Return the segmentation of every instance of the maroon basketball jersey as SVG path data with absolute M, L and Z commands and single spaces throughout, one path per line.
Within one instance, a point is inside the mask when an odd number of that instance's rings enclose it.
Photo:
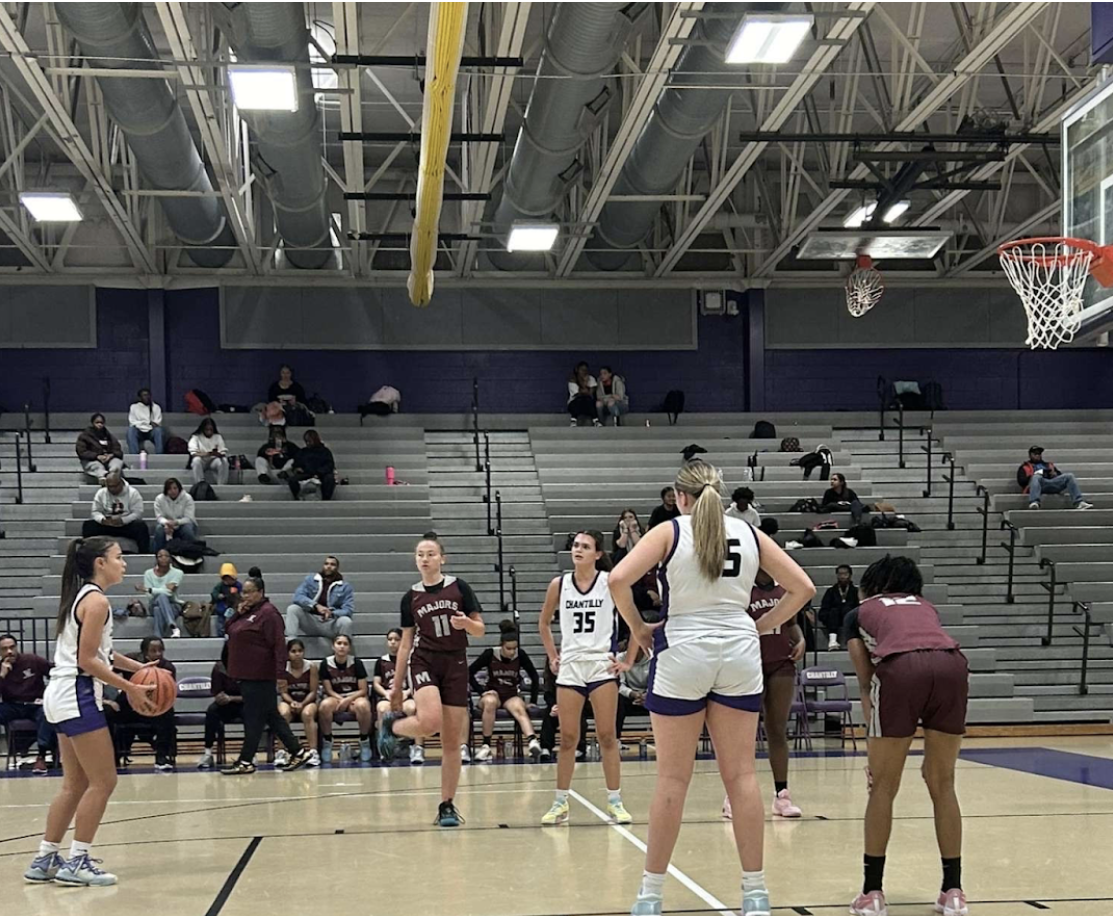
M 332 690 L 338 694 L 343 695 L 357 691 L 359 679 L 366 679 L 366 671 L 362 661 L 357 657 L 348 657 L 344 664 L 339 663 L 334 655 L 329 655 L 320 665 L 320 678 L 322 685 L 326 679 L 331 683 Z
M 288 668 L 285 676 L 287 684 L 287 694 L 296 702 L 303 703 L 309 698 L 310 688 L 311 667 L 307 667 L 300 676 L 295 676 Z
M 382 687 L 387 690 L 392 689 L 397 665 L 397 657 L 392 657 L 388 654 L 384 654 L 378 660 L 376 666 L 376 673 L 380 678 Z
M 958 650 L 960 645 L 940 625 L 938 612 L 932 604 L 917 595 L 883 594 L 863 600 L 859 607 L 848 615 L 845 625 L 848 639 L 857 638 L 862 640 L 875 663 L 893 655 L 918 650 Z
M 781 626 L 771 633 L 760 635 L 760 645 L 763 666 L 767 669 L 774 665 L 791 659 L 792 642 L 785 630 L 787 624 Z M 750 604 L 748 608 L 749 613 L 756 622 L 773 609 L 786 591 L 780 586 L 775 584 L 767 590 L 756 585 L 752 588 Z
M 498 652 L 494 652 L 488 667 L 488 676 L 487 689 L 496 691 L 500 694 L 512 694 L 519 691 L 521 682 L 521 669 L 520 654 L 512 660 L 503 659 Z
M 403 597 L 401 623 L 403 628 L 410 627 L 415 628 L 414 649 L 435 652 L 464 652 L 469 644 L 466 630 L 453 628 L 450 623 L 451 618 L 458 613 L 468 615 L 481 609 L 470 587 L 464 581 L 447 575 L 440 584 L 429 586 L 417 582 Z

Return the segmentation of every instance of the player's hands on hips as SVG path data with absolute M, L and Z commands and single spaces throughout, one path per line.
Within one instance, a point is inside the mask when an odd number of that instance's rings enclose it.
M 466 630 L 468 618 L 463 612 L 458 611 L 451 616 L 449 621 L 452 628 L 459 630 Z
M 665 623 L 663 620 L 652 624 L 642 623 L 637 627 L 631 627 L 631 633 L 630 642 L 639 646 L 647 653 L 651 650 L 653 642 L 653 632 L 662 627 Z M 628 647 L 627 653 L 628 655 L 632 647 Z
M 791 650 L 790 657 L 794 662 L 799 661 L 804 656 L 806 649 L 806 643 L 803 639 L 794 644 Z

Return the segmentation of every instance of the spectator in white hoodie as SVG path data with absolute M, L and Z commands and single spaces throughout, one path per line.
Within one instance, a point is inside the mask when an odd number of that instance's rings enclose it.
M 229 467 L 227 447 L 212 418 L 206 417 L 201 423 L 189 440 L 188 448 L 190 457 L 190 466 L 194 484 L 205 480 L 207 472 L 211 470 L 218 484 L 227 483 Z
M 129 454 L 138 454 L 144 441 L 153 442 L 155 454 L 164 453 L 164 438 L 162 426 L 162 408 L 153 402 L 150 390 L 144 387 L 137 392 L 138 401 L 129 407 L 127 439 Z
M 139 554 L 148 554 L 150 549 L 150 535 L 143 517 L 143 500 L 138 490 L 131 486 L 117 473 L 110 473 L 106 479 L 106 484 L 96 492 L 92 505 L 91 517 L 82 524 L 82 537 L 104 536 L 115 538 L 127 538 L 136 542 Z
M 732 503 L 726 512 L 727 516 L 744 520 L 756 528 L 760 527 L 761 523 L 760 515 L 754 506 L 755 500 L 754 492 L 749 487 L 738 487 L 731 495 Z
M 154 549 L 157 554 L 171 539 L 178 538 L 196 540 L 198 536 L 195 514 L 195 503 L 191 495 L 183 489 L 180 480 L 172 477 L 165 480 L 163 493 L 155 498 L 154 509 L 157 521 L 154 536 Z

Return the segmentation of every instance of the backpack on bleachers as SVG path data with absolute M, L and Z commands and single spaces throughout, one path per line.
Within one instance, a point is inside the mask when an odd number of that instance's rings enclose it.
M 776 430 L 775 425 L 767 421 L 760 421 L 756 423 L 751 435 L 751 439 L 776 439 Z
M 170 437 L 166 444 L 166 453 L 172 455 L 188 455 L 188 444 L 186 440 L 180 437 Z
M 187 411 L 196 414 L 204 416 L 209 415 L 217 411 L 217 407 L 211 398 L 203 390 L 197 389 L 192 389 L 186 392 L 184 399 Z
M 663 410 L 668 416 L 670 425 L 675 425 L 677 421 L 679 414 L 683 412 L 685 407 L 685 393 L 681 390 L 670 390 L 666 395 L 663 404 Z
M 211 484 L 204 480 L 194 484 L 190 491 L 190 495 L 196 501 L 215 501 L 219 499 Z
M 813 498 L 799 499 L 791 506 L 789 512 L 794 513 L 821 513 L 820 506 L 817 500 Z
M 780 452 L 791 452 L 793 453 L 801 451 L 800 440 L 796 437 L 786 437 L 781 440 L 780 448 Z

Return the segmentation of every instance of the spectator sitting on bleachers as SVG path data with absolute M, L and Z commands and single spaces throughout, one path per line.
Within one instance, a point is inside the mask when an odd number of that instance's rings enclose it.
M 1092 509 L 1093 505 L 1085 501 L 1073 473 L 1059 471 L 1055 465 L 1043 459 L 1044 447 L 1032 446 L 1029 451 L 1028 460 L 1017 469 L 1017 482 L 1029 498 L 1029 509 L 1036 511 L 1039 507 L 1043 493 L 1058 494 L 1066 490 L 1075 509 L 1083 510 Z
M 319 676 L 322 689 L 322 699 L 319 706 L 319 721 L 322 744 L 321 761 L 326 765 L 331 764 L 333 743 L 333 719 L 337 714 L 350 713 L 355 716 L 359 728 L 360 761 L 365 764 L 371 761 L 370 733 L 373 721 L 371 704 L 368 697 L 367 674 L 363 661 L 353 652 L 351 638 L 346 634 L 340 633 L 333 640 L 333 653 L 320 663 Z
M 727 516 L 744 520 L 756 528 L 761 526 L 761 516 L 753 506 L 755 498 L 754 492 L 749 487 L 739 487 L 732 492 L 732 503 L 726 512 Z
M 292 602 L 287 608 L 285 618 L 285 628 L 287 636 L 314 636 L 332 638 L 342 634 L 351 639 L 353 634 L 354 594 L 351 584 L 344 580 L 336 556 L 325 556 L 320 572 L 307 576 L 296 590 Z
M 242 596 L 242 584 L 238 579 L 238 573 L 233 563 L 227 562 L 220 567 L 220 580 L 213 588 L 211 592 L 211 599 L 213 606 L 213 614 L 217 623 L 217 637 L 225 637 L 225 622 L 234 615 L 239 606 Z
M 836 583 L 825 591 L 818 616 L 820 622 L 828 633 L 828 651 L 839 649 L 845 617 L 860 603 L 858 589 L 852 580 L 853 572 L 850 565 L 843 564 L 838 566 L 836 570 L 837 578 Z
M 474 757 L 477 762 L 490 761 L 493 756 L 492 747 L 493 730 L 498 709 L 504 708 L 518 724 L 528 745 L 529 754 L 537 761 L 541 754 L 541 745 L 535 734 L 528 708 L 521 694 L 521 678 L 523 669 L 530 680 L 530 705 L 536 705 L 540 681 L 536 668 L 525 651 L 520 649 L 518 632 L 513 620 L 506 619 L 500 622 L 500 642 L 498 648 L 487 648 L 469 665 L 469 678 L 472 689 L 480 698 L 482 745 Z M 485 688 L 479 684 L 475 674 L 486 669 L 487 676 Z
M 293 638 L 287 642 L 288 661 L 286 669 L 285 686 L 279 684 L 281 701 L 278 706 L 279 713 L 289 724 L 296 718 L 302 723 L 307 745 L 310 750 L 309 767 L 319 766 L 317 715 L 318 709 L 319 669 L 305 660 L 305 644 L 300 638 Z M 274 763 L 276 767 L 285 767 L 289 757 L 286 749 L 278 749 L 275 754 Z
M 167 545 L 171 539 L 178 538 L 193 541 L 198 539 L 195 502 L 192 496 L 183 489 L 179 479 L 171 477 L 164 482 L 163 493 L 154 500 L 154 508 L 156 523 L 153 545 L 156 552 Z
M 113 434 L 107 429 L 104 414 L 96 413 L 90 417 L 90 425 L 78 435 L 75 450 L 86 474 L 95 479 L 103 486 L 109 473 L 122 473 L 125 466 L 122 447 Z
M 175 770 L 176 744 L 175 713 L 173 707 L 161 715 L 150 717 L 140 714 L 133 709 L 125 692 L 120 692 L 117 697 L 118 710 L 115 714 L 117 748 L 125 763 L 130 759 L 131 748 L 136 738 L 148 741 L 153 745 L 156 759 L 154 768 L 158 771 L 171 771 Z M 176 680 L 176 666 L 165 657 L 165 647 L 161 637 L 149 636 L 142 639 L 138 653 L 128 655 L 142 664 L 150 663 L 168 672 Z M 129 680 L 133 674 L 116 670 L 121 675 Z
M 857 525 L 861 521 L 865 508 L 855 492 L 847 486 L 846 478 L 842 473 L 834 472 L 830 478 L 830 487 L 825 491 L 821 501 L 821 511 L 826 513 L 835 512 L 850 512 L 853 523 Z
M 630 669 L 621 674 L 619 691 L 620 695 L 617 713 L 617 732 L 621 743 L 625 721 L 629 715 L 649 716 L 645 706 L 645 699 L 648 688 L 651 657 L 642 653 Z M 647 624 L 653 624 L 660 620 L 659 612 L 651 610 L 640 613 Z M 624 654 L 627 649 L 627 645 L 623 644 L 618 649 Z
M 164 547 L 156 552 L 155 566 L 144 573 L 144 584 L 136 586 L 136 590 L 148 593 L 150 601 L 150 612 L 153 622 L 155 636 L 160 639 L 167 636 L 174 638 L 180 637 L 180 630 L 175 623 L 181 610 L 176 598 L 176 592 L 183 579 L 183 572 L 171 565 L 171 556 Z
M 32 653 L 21 653 L 17 639 L 11 634 L 4 634 L 0 639 L 0 723 L 9 731 L 11 722 L 18 720 L 27 720 L 35 723 L 38 755 L 32 769 L 34 774 L 46 774 L 48 770 L 46 760 L 48 752 L 55 749 L 57 743 L 54 729 L 45 716 L 42 701 L 45 690 L 45 681 L 51 669 L 51 664 L 47 659 Z M 13 736 L 8 732 L 7 739 L 10 747 L 13 742 Z
M 567 382 L 568 401 L 567 408 L 571 416 L 571 427 L 579 426 L 588 422 L 600 427 L 596 406 L 596 398 L 597 380 L 590 374 L 587 362 L 578 362 Z
M 143 443 L 149 441 L 153 443 L 156 455 L 164 452 L 164 438 L 162 426 L 162 408 L 153 402 L 150 390 L 144 386 L 137 394 L 138 401 L 129 407 L 127 441 L 130 454 L 139 453 Z
M 623 510 L 612 534 L 612 560 L 615 565 L 633 548 L 644 534 L 645 530 L 633 509 L 628 508 Z
M 604 366 L 600 370 L 595 393 L 597 414 L 601 424 L 606 425 L 609 419 L 613 419 L 614 426 L 621 426 L 622 419 L 629 411 L 629 401 L 626 392 L 624 378 L 614 374 L 610 367 Z
M 662 600 L 659 592 L 660 588 L 657 577 L 657 568 L 652 568 L 641 579 L 635 582 L 632 588 L 635 606 L 639 612 L 659 612 L 662 607 Z M 628 631 L 623 627 L 625 623 L 620 616 L 619 625 L 620 639 L 628 635 Z
M 277 484 L 280 479 L 285 479 L 292 469 L 299 450 L 292 442 L 287 439 L 285 427 L 278 425 L 270 425 L 268 439 L 258 450 L 255 462 L 255 468 L 260 484 Z
M 213 751 L 218 735 L 226 725 L 242 718 L 243 712 L 243 699 L 238 682 L 230 677 L 227 670 L 228 658 L 228 645 L 226 641 L 222 647 L 220 659 L 213 667 L 211 675 L 211 686 L 210 691 L 215 700 L 207 707 L 204 732 L 204 751 L 197 764 L 198 769 L 208 769 L 214 766 L 214 758 Z
M 667 486 L 660 491 L 661 504 L 652 511 L 647 529 L 651 530 L 661 522 L 678 518 L 681 514 L 676 502 L 676 494 L 673 486 Z
M 212 418 L 205 417 L 189 439 L 188 446 L 193 483 L 197 484 L 206 479 L 206 473 L 211 470 L 217 484 L 227 484 L 229 470 L 228 449 Z
M 303 387 L 295 381 L 293 369 L 288 365 L 283 364 L 279 371 L 279 378 L 269 387 L 267 401 L 271 402 L 278 401 L 283 407 L 292 406 L 298 403 L 305 404 L 307 398 Z
M 390 697 L 397 666 L 397 658 L 403 635 L 402 628 L 392 627 L 386 635 L 387 652 L 377 659 L 373 671 L 371 688 L 375 702 L 375 728 L 379 729 L 383 715 L 391 710 Z M 410 746 L 410 765 L 424 765 L 424 738 L 419 738 Z M 416 702 L 413 698 L 412 687 L 408 683 L 404 690 L 402 712 L 404 716 L 413 716 L 416 712 Z
M 108 475 L 103 486 L 96 492 L 92 504 L 91 518 L 82 524 L 82 537 L 87 538 L 95 536 L 107 536 L 111 538 L 125 538 L 133 540 L 138 545 L 138 553 L 142 555 L 148 554 L 150 549 L 150 534 L 143 518 L 143 499 L 138 490 L 126 482 L 119 473 L 113 472 Z
M 305 447 L 299 450 L 295 459 L 293 468 L 288 472 L 287 481 L 294 499 L 299 499 L 302 488 L 302 483 L 314 479 L 319 480 L 322 500 L 331 500 L 336 487 L 335 462 L 331 450 L 323 444 L 317 431 L 309 428 L 304 435 Z

